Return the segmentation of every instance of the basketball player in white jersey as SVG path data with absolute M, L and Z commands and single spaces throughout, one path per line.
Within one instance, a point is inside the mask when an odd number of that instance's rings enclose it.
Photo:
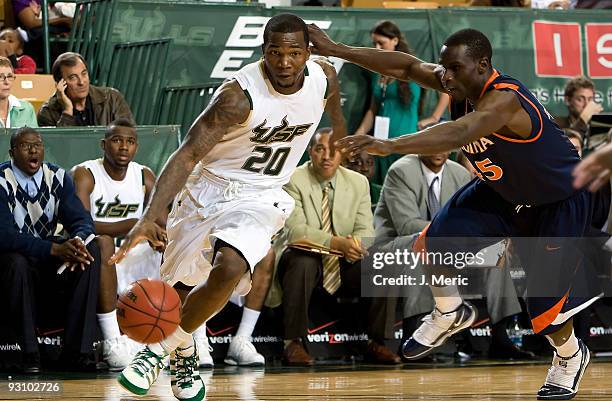
M 154 188 L 151 200 L 142 217 L 127 236 L 111 262 L 119 261 L 132 246 L 145 238 L 155 246 L 167 245 L 161 270 L 161 278 L 172 284 L 195 286 L 183 302 L 180 327 L 162 342 L 145 347 L 118 378 L 120 384 L 134 394 L 145 394 L 163 369 L 165 356 L 170 355 L 171 382 L 174 395 L 177 399 L 202 400 L 205 396 L 205 388 L 197 369 L 198 358 L 191 333 L 223 308 L 232 292 L 247 293 L 250 286 L 250 275 L 257 264 L 269 251 L 271 237 L 282 228 L 294 205 L 294 200 L 281 187 L 288 181 L 317 127 L 324 111 L 328 112 L 333 127 L 335 140 L 346 135 L 340 104 L 339 86 L 333 67 L 325 63 L 309 61 L 308 32 L 304 21 L 292 14 L 281 14 L 270 19 L 264 30 L 263 59 L 244 67 L 220 87 L 208 106 L 191 127 L 184 142 L 166 164 Z M 174 200 L 173 209 L 168 219 L 167 233 L 159 224 L 163 209 Z
M 101 251 L 111 254 L 115 251 L 115 243 L 128 232 L 142 215 L 145 203 L 151 193 L 155 180 L 154 173 L 147 167 L 133 161 L 138 147 L 136 128 L 126 119 L 120 119 L 113 122 L 106 131 L 101 143 L 103 158 L 86 161 L 74 167 L 73 174 L 76 192 L 86 209 L 90 212 L 95 224 L 96 231 L 100 236 Z M 159 267 L 161 263 L 161 253 L 153 251 L 146 242 L 138 245 L 130 251 L 127 258 L 118 266 L 102 263 L 101 281 L 97 314 L 104 340 L 102 344 L 102 354 L 111 371 L 122 370 L 130 361 L 135 351 L 135 344 L 125 336 L 121 336 L 116 317 L 116 305 L 117 293 L 123 291 L 131 282 L 143 278 L 159 278 Z

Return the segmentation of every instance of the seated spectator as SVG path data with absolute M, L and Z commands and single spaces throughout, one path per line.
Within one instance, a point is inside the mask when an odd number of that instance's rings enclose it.
M 37 60 L 38 64 L 42 64 L 43 48 L 43 37 L 41 5 L 40 0 L 12 0 L 13 12 L 18 25 L 26 32 L 27 36 L 25 39 L 27 53 L 32 55 Z M 52 15 L 50 12 L 48 21 L 49 29 L 49 34 L 55 36 L 64 36 L 68 35 L 72 26 L 73 18 L 60 15 Z M 52 54 L 59 54 L 58 50 L 56 45 L 52 44 Z M 53 10 L 53 6 L 49 3 L 49 11 Z
M 57 58 L 52 67 L 52 74 L 57 85 L 57 91 L 41 108 L 38 115 L 38 122 L 40 126 L 81 126 L 110 125 L 114 120 L 125 118 L 134 124 L 133 115 L 127 103 L 119 91 L 115 89 L 90 85 L 87 65 L 82 56 L 76 53 L 67 52 Z
M 275 258 L 274 250 L 270 250 L 267 256 L 256 265 L 253 272 L 250 292 L 244 297 L 232 296 L 231 301 L 240 306 L 244 306 L 240 323 L 235 335 L 233 336 L 224 362 L 229 365 L 240 366 L 265 366 L 265 357 L 258 352 L 252 343 L 252 335 L 258 320 L 271 284 Z M 193 334 L 199 354 L 199 366 L 203 368 L 210 368 L 214 366 L 206 330 L 206 324 L 202 324 Z M 185 296 L 191 288 L 184 286 Z
M 9 28 L 0 31 L 0 43 L 5 41 L 5 45 L 0 47 L 4 54 L 0 54 L 10 59 L 14 69 L 15 74 L 36 74 L 36 63 L 33 58 L 24 54 L 24 41 L 21 35 L 15 30 Z
M 577 151 L 580 157 L 582 158 L 583 150 L 583 138 L 581 134 L 577 131 L 573 129 L 569 128 L 563 128 L 563 130 L 566 135 L 572 144 L 573 144 Z
M 284 248 L 277 269 L 283 292 L 282 303 L 284 313 L 285 345 L 283 363 L 290 365 L 311 365 L 315 363 L 304 347 L 302 339 L 307 333 L 309 302 L 314 289 L 319 286 L 332 295 L 346 294 L 353 297 L 360 295 L 360 261 L 366 252 L 359 239 L 372 236 L 372 213 L 367 179 L 359 174 L 340 166 L 341 154 L 336 151 L 332 156 L 329 142 L 331 129 L 319 129 L 309 144 L 308 151 L 311 161 L 299 166 L 284 189 L 295 199 L 296 207 L 286 222 L 283 235 L 277 242 L 282 251 L 285 240 L 289 243 L 305 239 L 319 245 L 341 251 L 345 257 L 338 258 L 291 248 Z M 368 334 L 370 339 L 366 353 L 366 359 L 378 363 L 400 363 L 399 357 L 384 346 L 383 339 L 391 337 L 391 329 L 394 322 L 396 298 L 372 298 L 368 314 Z
M 379 201 L 382 185 L 371 182 L 375 174 L 375 162 L 374 157 L 365 151 L 362 151 L 359 156 L 352 159 L 347 159 L 344 163 L 345 167 L 349 169 L 357 172 L 363 175 L 368 179 L 370 187 L 370 195 L 372 206 L 374 209 Z
M 411 249 L 414 241 L 420 232 L 427 226 L 438 211 L 453 195 L 457 190 L 470 181 L 471 175 L 464 167 L 448 159 L 450 153 L 442 153 L 433 155 L 410 155 L 400 158 L 389 170 L 374 217 L 376 244 L 388 251 Z M 487 272 L 487 304 L 493 327 L 492 344 L 490 356 L 495 357 L 529 358 L 533 356 L 515 347 L 508 339 L 505 329 L 508 322 L 507 318 L 522 311 L 511 279 L 506 270 L 502 276 L 497 268 Z M 405 300 L 403 327 L 404 340 L 408 339 L 419 325 L 423 314 L 433 310 L 434 304 L 430 289 L 426 286 L 410 286 L 404 288 L 403 296 Z
M 0 126 L 5 128 L 34 127 L 38 127 L 34 108 L 30 103 L 24 100 L 17 99 L 15 96 L 11 95 L 11 89 L 16 77 L 15 76 L 11 62 L 8 58 L 0 56 Z
M 109 126 L 101 143 L 103 158 L 83 162 L 73 169 L 73 176 L 77 195 L 86 209 L 94 220 L 95 228 L 106 248 L 110 248 L 109 257 L 114 253 L 115 245 L 134 225 L 141 216 L 155 182 L 155 175 L 149 168 L 133 161 L 138 147 L 136 128 L 127 119 L 121 119 L 114 122 Z M 103 266 L 102 274 L 104 278 L 101 284 L 97 315 L 103 336 L 102 355 L 111 371 L 122 370 L 130 361 L 136 346 L 125 336 L 121 336 L 116 317 L 116 307 L 117 293 L 122 292 L 134 281 L 144 278 L 159 278 L 159 268 L 161 264 L 161 254 L 154 250 L 145 242 L 136 246 L 118 266 L 111 265 Z
M 0 300 L 6 308 L 6 314 L 0 324 L 0 330 L 14 332 L 22 351 L 23 371 L 29 373 L 40 372 L 40 359 L 36 329 L 40 319 L 63 313 L 65 323 L 63 335 L 62 367 L 71 370 L 93 370 L 97 365 L 90 359 L 95 333 L 96 319 L 95 312 L 100 274 L 101 256 L 97 240 L 85 245 L 84 240 L 94 233 L 93 221 L 76 196 L 71 178 L 58 166 L 44 162 L 44 145 L 41 135 L 32 128 L 21 128 L 11 135 L 9 153 L 12 160 L 0 164 L 0 258 L 2 265 L 0 272 Z M 70 239 L 61 239 L 54 237 L 58 224 L 62 224 Z M 63 263 L 69 264 L 61 275 L 56 272 Z
M 593 81 L 587 77 L 583 76 L 578 76 L 568 81 L 565 86 L 565 102 L 568 109 L 568 116 L 556 117 L 555 122 L 562 128 L 570 128 L 578 132 L 584 137 L 588 135 L 588 125 L 593 115 L 603 111 L 603 107 L 594 101 L 595 89 Z

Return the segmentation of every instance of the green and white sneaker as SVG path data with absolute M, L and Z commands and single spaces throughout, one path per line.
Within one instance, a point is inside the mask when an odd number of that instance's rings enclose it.
M 118 378 L 119 384 L 127 390 L 137 395 L 145 395 L 156 380 L 164 367 L 164 360 L 168 354 L 160 355 L 150 350 L 149 346 L 146 346 L 136 354 L 132 361 L 121 373 Z
M 184 401 L 200 401 L 204 399 L 206 392 L 204 383 L 200 376 L 198 368 L 199 360 L 196 346 L 195 344 L 185 348 L 178 348 L 170 354 L 170 363 L 171 385 L 174 396 L 178 399 Z

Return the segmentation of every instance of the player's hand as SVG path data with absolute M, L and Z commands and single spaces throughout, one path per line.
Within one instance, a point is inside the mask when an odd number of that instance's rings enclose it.
M 580 115 L 580 118 L 587 124 L 589 123 L 593 115 L 596 114 L 600 113 L 604 110 L 603 109 L 602 105 L 591 100 L 587 104 L 583 110 Z
M 580 188 L 589 185 L 588 189 L 593 192 L 597 190 L 610 180 L 612 165 L 612 143 L 605 146 L 592 153 L 579 163 L 574 170 L 573 174 L 574 178 L 574 188 Z
M 391 153 L 391 141 L 378 139 L 368 135 L 354 135 L 345 137 L 335 142 L 336 150 L 339 150 L 351 159 L 355 157 L 364 150 L 373 155 L 386 156 Z
M 155 222 L 145 218 L 141 218 L 125 237 L 120 247 L 110 259 L 108 264 L 115 264 L 120 262 L 124 258 L 128 251 L 139 243 L 144 240 L 148 241 L 151 246 L 155 249 L 164 250 L 167 243 L 167 236 L 166 231 Z
M 64 108 L 63 112 L 69 115 L 73 115 L 73 106 L 72 102 L 66 93 L 67 86 L 67 82 L 62 78 L 56 85 L 56 91 L 60 98 L 62 104 Z
M 308 24 L 309 38 L 312 45 L 310 49 L 312 53 L 324 56 L 328 56 L 333 55 L 333 50 L 338 44 L 329 38 L 327 34 L 317 26 L 314 24 Z

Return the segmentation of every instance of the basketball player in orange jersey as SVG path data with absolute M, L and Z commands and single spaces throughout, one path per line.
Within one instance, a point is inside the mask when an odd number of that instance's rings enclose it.
M 574 397 L 589 360 L 589 350 L 573 333 L 572 316 L 596 300 L 599 294 L 582 291 L 575 273 L 581 257 L 559 237 L 583 237 L 590 225 L 592 210 L 590 192 L 573 189 L 571 172 L 579 161 L 577 152 L 546 110 L 522 83 L 497 71 L 491 64 L 492 48 L 487 37 L 475 29 L 464 29 L 448 37 L 441 48 L 439 64 L 426 63 L 406 53 L 348 46 L 334 42 L 322 31 L 312 24 L 309 29 L 314 52 L 342 58 L 389 77 L 401 80 L 410 80 L 452 96 L 452 120 L 414 134 L 387 140 L 366 136 L 351 136 L 338 141 L 338 148 L 352 156 L 363 150 L 376 155 L 400 154 L 434 154 L 461 147 L 479 176 L 459 190 L 438 213 L 421 235 L 415 246 L 415 251 L 440 252 L 477 252 L 503 237 L 533 237 L 526 241 L 519 241 L 519 252 L 527 274 L 528 310 L 535 333 L 544 334 L 555 350 L 552 364 L 544 383 L 537 394 L 537 399 L 570 399 Z M 423 323 L 403 345 L 404 357 L 416 360 L 428 354 L 454 334 L 467 328 L 476 320 L 476 309 L 462 299 L 456 285 L 442 286 L 431 286 L 436 303 L 434 311 L 423 319 Z M 459 241 L 435 240 L 442 237 L 463 238 Z
M 220 87 L 208 106 L 190 128 L 185 140 L 167 162 L 154 188 L 150 202 L 143 215 L 127 236 L 112 260 L 118 262 L 132 246 L 146 239 L 155 246 L 167 245 L 161 270 L 162 279 L 173 285 L 193 287 L 183 304 L 180 327 L 160 343 L 145 347 L 119 377 L 120 384 L 133 393 L 145 394 L 158 377 L 166 356 L 170 355 L 171 382 L 174 395 L 181 400 L 200 401 L 205 395 L 204 385 L 198 373 L 198 357 L 191 333 L 225 306 L 233 291 L 244 294 L 250 289 L 250 278 L 254 268 L 268 253 L 272 236 L 281 229 L 294 206 L 294 199 L 281 188 L 289 180 L 318 125 L 324 111 L 328 113 L 332 123 L 335 140 L 345 136 L 346 131 L 341 111 L 339 86 L 334 68 L 329 63 L 310 61 L 308 30 L 303 20 L 291 14 L 281 14 L 270 19 L 264 30 L 263 59 L 244 67 Z M 173 202 L 173 209 L 168 218 L 167 232 L 157 223 L 167 205 Z M 362 247 L 347 238 L 348 246 L 363 254 Z

